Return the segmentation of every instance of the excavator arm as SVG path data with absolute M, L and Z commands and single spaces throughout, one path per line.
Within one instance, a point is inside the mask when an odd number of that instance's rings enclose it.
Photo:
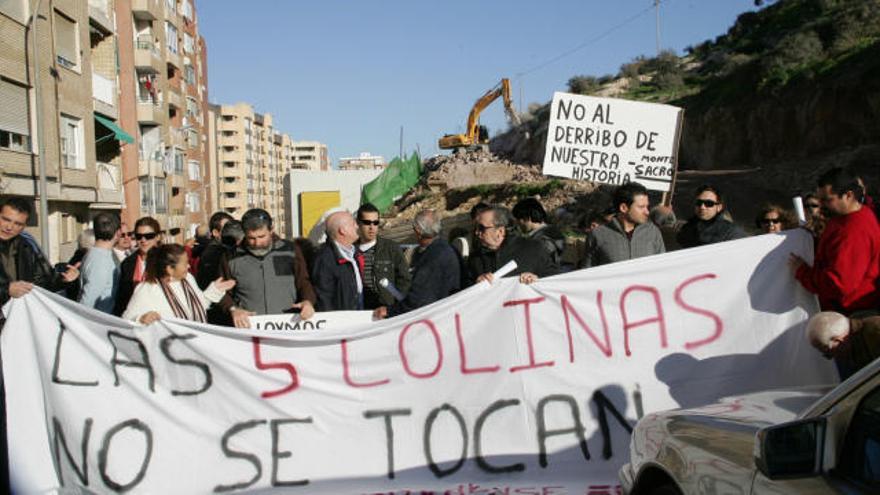
M 500 83 L 480 97 L 473 106 L 469 114 L 465 134 L 446 135 L 439 140 L 439 148 L 444 149 L 453 149 L 488 144 L 488 138 L 480 135 L 479 117 L 482 111 L 498 98 L 502 96 L 507 116 L 515 125 L 519 125 L 519 119 L 513 107 L 509 78 L 503 78 Z

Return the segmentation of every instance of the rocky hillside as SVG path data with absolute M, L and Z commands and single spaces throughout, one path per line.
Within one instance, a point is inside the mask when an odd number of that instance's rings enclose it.
M 640 58 L 622 66 L 620 73 L 613 77 L 576 76 L 569 81 L 570 92 L 670 103 L 685 108 L 685 120 L 680 151 L 680 178 L 674 202 L 678 214 L 689 216 L 692 189 L 705 182 L 714 182 L 729 192 L 729 205 L 737 220 L 747 225 L 761 202 L 771 200 L 790 205 L 789 198 L 798 191 L 812 189 L 816 176 L 836 165 L 850 166 L 863 176 L 876 195 L 880 185 L 880 0 L 779 0 L 756 12 L 743 13 L 726 34 L 688 49 L 683 58 L 669 52 L 652 59 Z M 531 105 L 523 125 L 493 139 L 492 152 L 518 163 L 539 164 L 543 158 L 549 105 Z

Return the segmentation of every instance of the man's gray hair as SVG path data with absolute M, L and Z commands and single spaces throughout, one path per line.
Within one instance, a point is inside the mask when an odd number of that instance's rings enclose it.
M 441 219 L 436 214 L 435 210 L 431 209 L 419 211 L 413 221 L 413 226 L 418 229 L 422 236 L 430 238 L 434 238 L 439 236 L 442 230 L 442 226 Z
M 96 238 L 93 229 L 85 229 L 79 234 L 77 242 L 78 242 L 78 247 L 82 249 L 89 249 L 95 246 Z
M 490 211 L 492 211 L 494 219 L 493 222 L 495 227 L 505 227 L 509 229 L 512 225 L 512 215 L 509 209 L 505 208 L 506 207 L 496 205 L 492 207 Z
M 813 346 L 819 348 L 826 348 L 834 337 L 842 338 L 847 336 L 850 331 L 850 323 L 848 318 L 840 313 L 825 311 L 816 314 L 810 318 L 807 324 L 806 329 L 808 339 Z
M 677 222 L 676 215 L 670 207 L 662 205 L 658 205 L 651 209 L 649 216 L 650 220 L 658 227 L 673 227 Z

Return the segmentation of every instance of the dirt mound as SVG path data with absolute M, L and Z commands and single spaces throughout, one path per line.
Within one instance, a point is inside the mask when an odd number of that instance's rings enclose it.
M 602 194 L 596 195 L 597 190 L 594 184 L 581 181 L 550 177 L 542 175 L 540 165 L 532 165 L 515 163 L 485 151 L 436 156 L 424 161 L 424 172 L 421 181 L 394 204 L 386 214 L 387 220 L 384 230 L 384 234 L 401 242 L 412 242 L 411 222 L 417 213 L 425 209 L 433 209 L 439 212 L 444 221 L 444 229 L 447 233 L 457 227 L 468 228 L 470 209 L 479 202 L 502 205 L 511 208 L 520 200 L 527 197 L 537 197 L 554 220 L 564 230 L 574 230 L 578 221 L 587 211 L 603 207 L 608 197 Z

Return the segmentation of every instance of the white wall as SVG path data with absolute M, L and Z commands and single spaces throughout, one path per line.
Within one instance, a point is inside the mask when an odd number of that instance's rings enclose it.
M 287 207 L 287 227 L 288 237 L 294 238 L 308 235 L 308 232 L 300 232 L 299 219 L 299 196 L 301 192 L 340 191 L 341 207 L 354 212 L 360 205 L 361 190 L 363 185 L 371 181 L 381 174 L 383 170 L 354 170 L 352 171 L 290 171 L 285 178 L 285 203 Z

